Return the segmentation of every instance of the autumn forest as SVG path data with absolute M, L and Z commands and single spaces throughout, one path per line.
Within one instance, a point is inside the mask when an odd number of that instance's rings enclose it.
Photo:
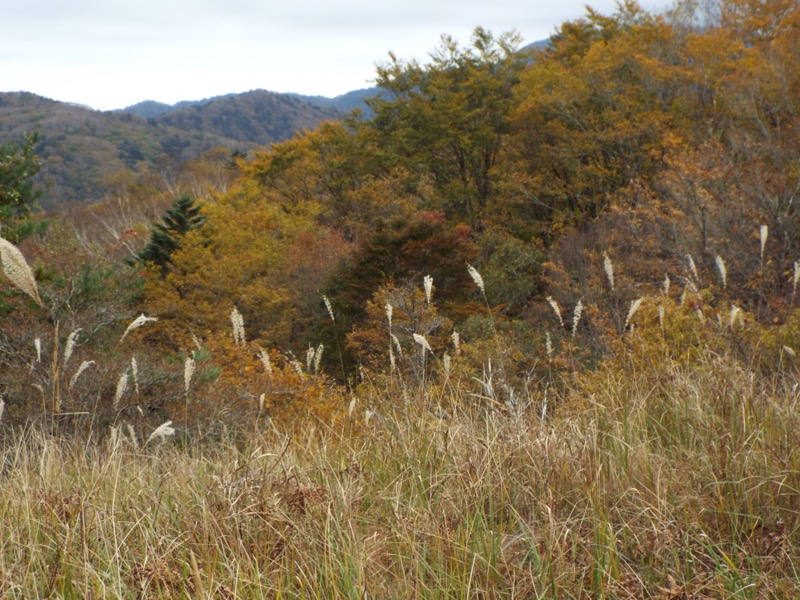
M 367 99 L 367 108 L 244 153 L 216 147 L 195 158 L 114 173 L 102 201 L 37 211 L 34 143 L 0 148 L 3 280 L 0 284 L 0 434 L 8 466 L 26 438 L 80 440 L 98 447 L 172 453 L 164 461 L 182 461 L 207 444 L 249 474 L 248 451 L 272 443 L 283 474 L 244 491 L 253 506 L 271 497 L 280 506 L 263 509 L 271 533 L 239 526 L 264 555 L 250 554 L 236 588 L 221 566 L 226 549 L 186 537 L 182 560 L 141 561 L 134 545 L 113 552 L 121 597 L 136 588 L 164 597 L 235 587 L 234 597 L 347 596 L 346 590 L 395 597 L 525 597 L 793 597 L 800 560 L 800 389 L 800 297 L 800 8 L 794 0 L 721 0 L 715 3 L 679 2 L 664 14 L 651 14 L 631 0 L 607 16 L 588 9 L 583 18 L 562 24 L 545 48 L 522 48 L 518 35 L 476 29 L 466 45 L 443 36 L 425 63 L 393 56 L 376 70 L 381 95 Z M 62 568 L 40 592 L 99 589 L 81 561 L 72 580 Z M 324 459 L 345 488 L 357 479 L 373 493 L 342 509 Z M 352 544 L 355 566 L 328 560 L 333 546 Z M 312 517 L 324 513 L 352 529 L 316 531 Z M 242 516 L 229 505 L 210 537 Z M 39 568 L 31 562 L 15 576 L 25 590 Z M 427 475 L 420 491 L 400 474 L 420 469 Z M 458 492 L 436 491 L 436 472 Z M 5 549 L 0 571 L 15 563 Z M 367 528 L 378 549 L 366 550 Z M 441 526 L 420 516 L 441 514 Z

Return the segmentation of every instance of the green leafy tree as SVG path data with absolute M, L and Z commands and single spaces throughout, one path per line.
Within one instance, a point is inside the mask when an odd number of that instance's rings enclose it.
M 205 218 L 201 213 L 201 206 L 196 204 L 194 199 L 187 195 L 184 195 L 174 199 L 171 207 L 162 219 L 162 223 L 155 224 L 149 241 L 138 256 L 141 261 L 155 264 L 160 268 L 162 273 L 166 273 L 171 263 L 173 253 L 180 248 L 180 238 L 190 231 L 201 228 L 205 222 Z
M 478 27 L 473 34 L 470 47 L 462 50 L 451 37 L 443 36 L 441 45 L 431 56 L 431 65 L 400 61 L 392 55 L 390 64 L 378 68 L 377 84 L 388 92 L 367 102 L 376 115 L 373 122 L 388 156 L 393 156 L 421 180 L 432 180 L 437 194 L 436 203 L 429 208 L 445 211 L 452 218 L 474 222 L 479 219 L 492 194 L 497 175 L 495 167 L 509 127 L 507 117 L 514 103 L 513 88 L 527 61 L 527 55 L 518 51 L 519 37 L 509 33 L 498 38 Z
M 26 217 L 34 206 L 41 193 L 34 186 L 33 178 L 40 170 L 41 164 L 34 152 L 35 146 L 38 141 L 38 132 L 30 135 L 25 135 L 21 144 L 10 142 L 0 147 L 0 222 L 6 226 Z

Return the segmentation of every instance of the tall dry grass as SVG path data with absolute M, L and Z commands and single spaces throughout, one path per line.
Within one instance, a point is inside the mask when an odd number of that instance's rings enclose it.
M 610 370 L 590 382 L 574 382 L 565 391 L 555 415 L 546 422 L 530 411 L 516 417 L 481 409 L 466 398 L 445 398 L 452 408 L 445 414 L 419 404 L 371 412 L 366 426 L 361 402 L 350 413 L 354 435 L 320 426 L 290 437 L 273 429 L 206 446 L 188 447 L 166 441 L 140 448 L 123 434 L 101 447 L 28 432 L 2 454 L 3 473 L 0 488 L 0 596 L 11 598 L 64 597 L 136 597 L 301 598 L 505 597 L 510 598 L 793 598 L 800 594 L 800 446 L 800 391 L 782 380 L 764 380 L 735 362 L 708 352 L 692 368 L 666 362 L 623 375 Z

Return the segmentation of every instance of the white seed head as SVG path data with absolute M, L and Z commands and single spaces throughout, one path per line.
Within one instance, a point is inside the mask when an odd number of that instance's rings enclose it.
M 574 338 L 577 332 L 577 330 L 581 317 L 583 309 L 582 301 L 579 300 L 574 309 L 573 315 L 572 330 L 572 337 Z
M 604 269 L 611 291 L 614 291 L 615 287 L 614 274 L 614 269 L 613 264 L 610 258 L 607 253 L 603 253 L 603 265 Z
M 665 274 L 665 278 L 662 285 L 662 292 L 664 296 L 669 296 L 669 292 L 671 284 L 671 281 L 668 274 Z
M 158 319 L 154 317 L 148 317 L 142 314 L 130 323 L 121 337 L 119 343 L 121 343 L 130 332 L 144 325 L 148 322 L 157 321 Z
M 766 245 L 768 237 L 768 227 L 766 224 L 762 224 L 759 231 L 760 243 L 760 254 L 761 262 L 763 263 Z
M 80 376 L 87 368 L 95 363 L 95 361 L 92 360 L 88 361 L 83 361 L 70 380 L 69 385 L 70 390 L 74 386 Z
M 19 249 L 6 239 L 0 237 L 0 261 L 4 273 L 15 287 L 29 296 L 41 307 L 42 303 L 39 296 L 37 284 L 32 271 Z
M 0 421 L 2 421 L 2 419 L 4 411 L 5 406 L 5 402 L 3 398 L 0 398 Z
M 737 321 L 743 326 L 744 323 L 741 310 L 737 305 L 732 305 L 731 307 L 729 319 L 729 327 L 732 331 Z
M 63 361 L 63 366 L 66 366 L 70 359 L 73 353 L 75 348 L 78 335 L 82 329 L 76 328 L 68 337 L 65 346 Z
M 315 349 L 309 345 L 306 354 L 306 371 L 310 373 L 312 370 L 312 366 L 314 361 L 315 355 Z
M 385 306 L 386 314 L 388 322 L 389 328 L 390 330 L 392 326 L 392 324 L 393 308 L 391 304 L 387 302 Z
M 117 383 L 115 395 L 113 403 L 113 409 L 116 411 L 118 408 L 120 399 L 121 399 L 127 389 L 128 381 L 128 370 L 122 373 Z
M 245 342 L 245 331 L 243 317 L 236 307 L 234 306 L 230 315 L 235 346 L 242 346 Z
M 333 312 L 332 305 L 330 301 L 327 296 L 323 295 L 322 294 L 322 298 L 331 321 L 335 322 L 335 317 Z
M 324 348 L 324 344 L 320 343 L 316 350 L 314 360 L 314 373 L 317 374 L 320 372 L 321 360 L 323 354 Z
M 171 436 L 175 435 L 175 429 L 171 426 L 173 421 L 169 420 L 162 424 L 152 432 L 145 443 L 145 446 L 155 439 L 162 441 Z
M 690 271 L 697 281 L 699 281 L 699 274 L 695 262 L 690 254 L 687 254 L 686 256 Z
M 453 344 L 454 350 L 456 355 L 460 355 L 461 351 L 460 344 L 460 336 L 457 331 L 453 331 L 451 335 L 451 339 Z
M 305 375 L 303 371 L 301 363 L 297 360 L 291 360 L 291 363 L 296 372 L 296 373 L 302 377 L 306 376 Z
M 265 393 L 261 393 L 259 397 L 259 412 L 262 412 L 264 408 L 265 400 Z
M 782 346 L 782 351 L 791 358 L 793 359 L 796 357 L 796 353 L 794 349 L 787 345 Z
M 433 353 L 432 349 L 430 345 L 425 337 L 417 333 L 413 333 L 412 337 L 416 343 L 422 347 L 423 349 Z
M 644 298 L 639 298 L 631 303 L 626 319 L 624 326 L 624 329 L 627 329 L 629 324 L 631 323 L 631 320 L 641 306 Z
M 426 275 L 423 280 L 424 289 L 426 297 L 427 304 L 430 305 L 432 301 L 433 283 L 433 279 L 431 275 Z
M 357 401 L 355 397 L 354 396 L 349 404 L 348 411 L 348 417 L 352 417 L 352 415 L 357 405 Z
M 202 345 L 200 341 L 194 333 L 192 332 L 191 334 L 192 342 L 197 350 L 201 350 L 202 349 Z
M 720 276 L 722 283 L 722 287 L 726 289 L 727 281 L 727 270 L 725 262 L 720 255 L 716 255 L 715 260 Z
M 139 446 L 138 440 L 132 425 L 129 423 L 126 424 L 131 443 L 134 448 L 138 450 Z
M 138 364 L 135 357 L 131 357 L 131 370 L 134 383 L 134 387 L 137 397 L 139 394 L 138 370 Z
M 41 342 L 41 338 L 37 337 L 34 341 L 34 345 L 36 352 L 36 359 L 37 363 L 41 363 L 42 347 Z
M 481 292 L 485 294 L 485 288 L 483 279 L 479 272 L 471 265 L 468 264 L 468 270 L 470 275 L 474 282 Z
M 451 370 L 451 357 L 446 352 L 443 357 L 443 363 L 445 375 L 449 375 Z
M 550 333 L 546 331 L 545 345 L 546 351 L 548 358 L 552 358 L 554 354 L 554 350 L 552 341 Z
M 665 309 L 663 304 L 658 305 L 658 312 L 659 322 L 662 333 L 664 332 L 664 331 Z
M 397 351 L 399 357 L 402 358 L 402 347 L 399 340 L 396 335 L 392 334 L 391 335 L 391 339 Z
M 263 366 L 266 373 L 272 374 L 273 369 L 269 355 L 263 348 L 259 348 L 259 358 Z
M 793 267 L 794 265 L 793 280 L 793 295 L 795 294 L 797 287 L 800 282 L 800 261 L 795 261 Z
M 557 317 L 562 328 L 564 327 L 564 323 L 562 314 L 559 304 L 550 296 L 546 296 L 546 300 L 553 310 Z
M 196 368 L 196 364 L 194 356 L 194 352 L 191 356 L 187 356 L 184 366 L 184 382 L 185 394 L 188 394 L 193 376 L 195 372 Z

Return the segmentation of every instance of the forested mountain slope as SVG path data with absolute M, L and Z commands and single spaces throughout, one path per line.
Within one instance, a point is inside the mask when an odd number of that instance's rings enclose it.
M 24 132 L 40 131 L 36 152 L 44 164 L 39 180 L 46 193 L 41 197 L 45 207 L 67 201 L 90 202 L 105 196 L 110 180 L 119 173 L 128 170 L 138 173 L 169 168 L 218 147 L 241 152 L 287 139 L 300 130 L 314 127 L 323 120 L 340 118 L 342 114 L 335 110 L 316 107 L 289 96 L 262 91 L 257 91 L 191 103 L 151 118 L 125 111 L 100 112 L 85 107 L 51 100 L 28 93 L 0 93 L 0 144 L 20 138 Z

